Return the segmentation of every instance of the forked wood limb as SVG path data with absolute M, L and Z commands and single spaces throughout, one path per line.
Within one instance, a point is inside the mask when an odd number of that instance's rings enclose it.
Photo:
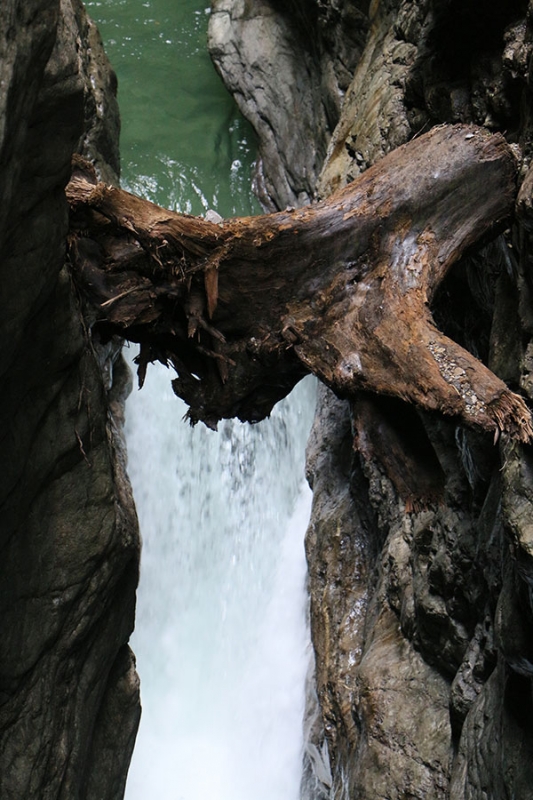
M 399 397 L 425 408 L 462 418 L 467 424 L 527 441 L 533 434 L 530 414 L 526 404 L 476 358 L 437 330 L 430 313 L 431 298 L 452 265 L 470 245 L 511 215 L 516 192 L 516 160 L 503 138 L 472 126 L 441 126 L 391 153 L 347 187 L 321 203 L 303 209 L 216 223 L 163 209 L 119 189 L 98 184 L 83 165 L 75 168 L 66 192 L 71 208 L 70 260 L 81 292 L 97 307 L 100 328 L 142 343 L 141 363 L 157 359 L 175 368 L 174 391 L 188 403 L 190 419 L 213 425 L 223 417 L 253 421 L 264 418 L 306 372 L 312 372 L 341 396 L 351 396 L 360 389 Z

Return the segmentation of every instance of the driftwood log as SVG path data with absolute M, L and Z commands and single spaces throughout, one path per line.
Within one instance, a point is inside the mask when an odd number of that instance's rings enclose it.
M 141 385 L 148 362 L 159 360 L 175 369 L 174 390 L 189 406 L 189 419 L 215 426 L 220 418 L 236 417 L 248 421 L 259 421 L 308 371 L 315 374 L 340 396 L 349 397 L 360 390 L 400 397 L 421 407 L 459 417 L 469 425 L 528 441 L 533 433 L 528 406 L 476 358 L 437 329 L 430 313 L 432 297 L 453 263 L 480 237 L 487 236 L 511 215 L 516 194 L 516 162 L 503 137 L 472 126 L 441 126 L 392 152 L 346 188 L 314 206 L 266 215 L 215 222 L 169 211 L 119 189 L 97 182 L 88 165 L 77 161 L 66 192 L 71 210 L 70 261 L 79 290 L 96 307 L 97 324 L 104 335 L 117 334 L 140 343 L 139 378 Z

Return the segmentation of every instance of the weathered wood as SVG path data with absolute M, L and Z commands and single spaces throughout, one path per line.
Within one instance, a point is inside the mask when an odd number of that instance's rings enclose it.
M 471 425 L 528 441 L 533 432 L 526 403 L 473 356 L 443 334 L 434 325 L 428 305 L 450 267 L 470 245 L 511 215 L 516 192 L 516 162 L 504 139 L 474 126 L 441 126 L 391 153 L 350 185 L 323 202 L 301 209 L 216 223 L 163 209 L 121 190 L 96 183 L 84 167 L 76 167 L 66 193 L 72 210 L 70 258 L 79 289 L 97 306 L 100 329 L 141 343 L 140 378 L 148 362 L 158 359 L 175 367 L 174 391 L 188 403 L 190 419 L 213 425 L 221 418 L 235 416 L 252 422 L 264 417 L 307 371 L 315 374 L 341 396 L 351 396 L 360 389 L 397 396 L 422 407 L 458 416 Z

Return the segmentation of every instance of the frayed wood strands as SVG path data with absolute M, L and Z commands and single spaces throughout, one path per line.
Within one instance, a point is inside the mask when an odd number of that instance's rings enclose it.
M 496 430 L 507 434 L 512 438 L 525 443 L 530 442 L 533 438 L 533 429 L 531 413 L 523 398 L 509 391 L 504 391 L 501 396 L 489 404 L 488 409 L 488 413 L 494 420 L 496 426 Z

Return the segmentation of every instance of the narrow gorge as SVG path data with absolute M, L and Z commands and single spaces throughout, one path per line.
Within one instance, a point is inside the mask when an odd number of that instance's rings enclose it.
M 73 153 L 90 162 L 106 186 L 119 184 L 117 83 L 97 31 L 79 0 L 3 0 L 0 22 L 0 158 L 1 346 L 3 443 L 0 488 L 2 564 L 0 603 L 5 638 L 0 653 L 0 797 L 4 800 L 115 800 L 122 799 L 140 716 L 139 682 L 129 641 L 133 629 L 140 554 L 139 528 L 126 466 L 123 405 L 131 383 L 116 330 L 98 331 L 98 313 L 81 291 L 65 255 L 73 238 L 66 195 Z M 472 427 L 465 416 L 445 415 L 406 391 L 393 393 L 386 384 L 345 392 L 328 379 L 336 394 L 321 383 L 316 414 L 307 448 L 307 478 L 314 494 L 306 547 L 314 669 L 307 682 L 301 800 L 528 800 L 533 797 L 533 467 L 528 435 Z M 533 401 L 532 231 L 533 153 L 532 84 L 533 6 L 522 0 L 372 0 L 212 0 L 207 43 L 214 65 L 259 140 L 253 185 L 265 211 L 294 215 L 309 205 L 312 210 L 406 143 L 417 144 L 444 124 L 476 126 L 487 139 L 503 141 L 514 171 L 504 210 L 462 254 L 430 298 L 432 319 L 444 336 L 490 370 L 524 404 Z M 488 180 L 477 197 L 468 196 L 464 224 L 478 204 L 501 199 Z M 422 163 L 412 158 L 412 183 L 422 182 Z M 443 154 L 443 174 L 452 158 Z M 460 177 L 454 191 L 463 198 Z

